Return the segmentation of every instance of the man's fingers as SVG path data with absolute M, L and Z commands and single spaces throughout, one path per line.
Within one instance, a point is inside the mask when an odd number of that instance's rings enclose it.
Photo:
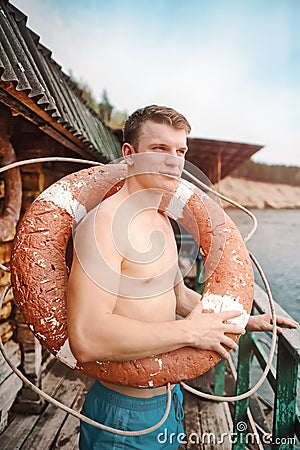
M 276 318 L 276 323 L 281 325 L 285 327 L 294 328 L 298 328 L 299 326 L 299 325 L 294 319 L 286 317 L 279 315 L 277 315 Z M 270 314 L 266 314 L 261 317 L 264 317 L 267 322 L 272 323 L 272 315 Z
M 222 344 L 226 345 L 227 347 L 231 349 L 236 350 L 238 349 L 238 346 L 236 342 L 235 342 L 230 338 L 226 336 L 225 335 L 222 341 Z
M 218 345 L 214 350 L 224 359 L 228 360 L 229 358 L 229 354 L 227 350 L 226 352 L 226 350 L 222 345 Z
M 288 327 L 292 328 L 296 328 L 300 325 L 297 322 L 292 319 L 287 318 L 282 316 L 277 316 L 276 320 L 277 324 L 279 324 Z

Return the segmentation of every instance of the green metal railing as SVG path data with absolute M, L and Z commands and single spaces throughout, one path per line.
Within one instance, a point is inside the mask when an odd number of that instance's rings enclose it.
M 276 450 L 289 450 L 295 448 L 296 436 L 300 441 L 300 417 L 297 408 L 297 394 L 300 395 L 298 384 L 298 368 L 300 361 L 300 328 L 296 329 L 286 329 L 278 336 L 277 357 L 276 367 L 272 366 L 267 376 L 269 384 L 275 395 L 273 410 L 273 424 L 271 433 L 266 433 L 262 437 L 262 442 L 255 447 Z M 236 395 L 242 394 L 251 388 L 251 373 L 254 356 L 263 371 L 267 365 L 268 355 L 255 333 L 248 332 L 240 338 L 236 374 Z M 232 450 L 244 450 L 250 444 L 255 444 L 258 435 L 254 436 L 252 427 L 248 427 L 249 421 L 249 398 L 235 402 L 232 436 Z M 223 395 L 225 390 L 226 361 L 222 360 L 215 368 L 214 395 Z M 271 312 L 267 295 L 259 286 L 255 285 L 254 306 L 255 312 L 261 314 Z M 193 289 L 202 294 L 204 287 L 203 277 L 204 265 L 199 251 L 195 260 L 196 272 L 193 282 Z M 184 245 L 193 243 L 193 238 L 188 235 L 176 235 L 177 243 Z M 286 311 L 274 301 L 276 314 L 289 317 Z M 241 423 L 247 425 L 241 427 Z
M 269 384 L 275 395 L 273 410 L 273 424 L 271 433 L 265 433 L 261 439 L 261 448 L 279 450 L 295 449 L 296 437 L 300 440 L 300 419 L 297 407 L 297 393 L 299 393 L 298 380 L 298 368 L 300 360 L 300 329 L 285 329 L 278 337 L 277 358 L 276 368 L 273 365 L 267 376 Z M 254 356 L 260 367 L 265 369 L 268 355 L 254 333 L 247 333 L 240 338 L 239 345 L 237 368 L 236 395 L 241 394 L 250 389 L 250 374 Z M 255 442 L 253 431 L 250 430 L 248 416 L 249 398 L 235 402 L 235 411 L 233 421 L 233 450 L 244 450 L 248 445 Z M 254 306 L 258 313 L 264 313 L 269 311 L 268 299 L 264 292 L 259 286 L 255 285 L 255 295 Z M 223 361 L 216 370 L 215 379 L 215 393 L 220 396 L 224 391 L 225 370 L 226 366 Z M 287 312 L 275 302 L 276 313 L 288 317 Z M 242 428 L 241 424 L 248 424 Z

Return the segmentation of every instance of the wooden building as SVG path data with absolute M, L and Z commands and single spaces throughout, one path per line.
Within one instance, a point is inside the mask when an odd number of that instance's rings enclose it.
M 82 92 L 72 80 L 51 57 L 51 52 L 40 43 L 39 37 L 26 26 L 27 17 L 6 0 L 0 0 L 0 150 L 1 166 L 6 165 L 16 160 L 50 156 L 78 157 L 105 163 L 120 157 L 121 144 L 116 134 L 106 126 L 84 100 Z M 79 164 L 48 162 L 24 166 L 0 175 L 0 263 L 9 267 L 11 245 L 18 219 L 38 194 L 54 181 L 69 173 L 85 167 Z M 8 354 L 16 366 L 21 367 L 23 372 L 35 385 L 40 386 L 42 368 L 48 355 L 25 324 L 13 301 L 13 292 L 9 291 L 1 311 L 0 322 L 1 336 Z M 259 146 L 202 139 L 190 138 L 188 160 L 201 169 L 214 184 L 258 150 Z M 43 406 L 43 400 L 26 386 L 25 388 L 0 355 L 0 433 L 7 425 L 8 413 L 13 404 L 15 409 L 39 413 Z M 10 275 L 8 271 L 0 270 L 0 294 L 10 282 Z

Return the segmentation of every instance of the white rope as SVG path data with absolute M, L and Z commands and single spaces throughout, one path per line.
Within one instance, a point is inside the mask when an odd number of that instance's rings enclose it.
M 165 413 L 161 420 L 155 425 L 144 430 L 135 431 L 135 432 L 119 430 L 101 424 L 86 417 L 54 399 L 31 383 L 13 364 L 7 356 L 1 338 L 0 341 L 0 349 L 5 359 L 12 369 L 21 379 L 26 384 L 34 391 L 56 406 L 86 422 L 96 427 L 112 433 L 130 436 L 136 436 L 149 433 L 159 428 L 165 421 L 170 411 L 171 397 L 170 382 L 167 387 L 168 399 Z M 235 396 L 217 396 L 200 392 L 183 382 L 181 382 L 182 387 L 192 393 L 200 397 L 217 401 L 237 401 L 251 396 L 263 383 L 271 366 L 275 351 L 276 341 L 276 317 L 274 303 L 268 282 L 261 267 L 255 257 L 249 252 L 251 258 L 256 266 L 265 286 L 270 305 L 273 325 L 271 348 L 267 364 L 261 377 L 254 387 L 242 394 Z M 19 166 L 41 162 L 60 162 L 64 161 L 94 165 L 104 165 L 101 163 L 84 159 L 60 157 L 43 157 L 14 162 L 6 166 L 0 168 L 0 173 Z M 246 208 L 234 201 L 215 191 L 199 180 L 185 169 L 182 169 L 184 173 L 199 186 L 209 191 L 247 213 L 252 219 L 254 224 L 252 229 L 244 239 L 245 243 L 252 237 L 256 230 L 257 226 L 257 220 L 254 214 Z M 1 306 L 10 286 L 3 293 L 1 297 Z M 10 271 L 4 265 L 4 270 Z
M 254 214 L 246 208 L 238 203 L 209 187 L 206 184 L 199 180 L 185 169 L 183 169 L 183 173 L 189 177 L 193 182 L 199 186 L 199 187 L 204 188 L 218 197 L 235 206 L 243 211 L 248 215 L 250 216 L 253 222 L 253 227 L 248 234 L 244 239 L 244 242 L 247 242 L 252 237 L 255 232 L 257 228 L 257 220 Z
M 15 366 L 6 353 L 0 334 L 0 350 L 4 358 L 13 371 L 27 386 L 46 400 L 62 410 L 87 423 L 95 427 L 108 432 L 124 436 L 141 436 L 152 432 L 158 429 L 166 420 L 169 414 L 171 405 L 171 390 L 170 383 L 166 386 L 167 400 L 166 408 L 163 416 L 159 422 L 148 428 L 135 431 L 127 431 L 113 428 L 100 423 L 85 416 L 55 399 L 36 386 L 18 369 Z M 10 284 L 3 291 L 0 298 L 0 310 L 4 300 L 11 286 Z
M 195 389 L 183 382 L 180 382 L 183 388 L 200 397 L 216 401 L 236 401 L 241 400 L 250 396 L 257 391 L 265 380 L 272 364 L 272 361 L 274 356 L 276 344 L 276 316 L 274 302 L 269 285 L 262 268 L 252 253 L 249 252 L 250 257 L 256 266 L 264 284 L 270 305 L 273 326 L 272 329 L 272 336 L 271 347 L 267 364 L 260 378 L 253 388 L 242 394 L 235 396 L 218 396 L 201 392 Z M 254 234 L 257 228 L 257 219 L 253 213 L 243 206 L 228 198 L 211 188 L 184 169 L 183 172 L 196 184 L 202 188 L 204 188 L 215 195 L 228 202 L 245 212 L 252 218 L 254 224 L 252 229 L 244 239 L 246 243 Z
M 5 166 L 1 167 L 0 168 L 0 173 L 4 172 L 11 169 L 25 165 L 26 165 L 43 162 L 72 162 L 86 164 L 95 166 L 99 165 L 103 165 L 105 164 L 95 161 L 94 161 L 83 159 L 76 158 L 60 157 L 42 157 L 38 158 L 34 158 L 25 160 L 17 161 Z
M 76 158 L 58 157 L 43 157 L 39 158 L 34 158 L 15 162 L 5 166 L 0 167 L 0 174 L 8 170 L 25 165 L 37 163 L 42 162 L 72 162 L 86 164 L 95 166 L 100 165 L 105 165 L 99 162 L 83 159 Z M 252 237 L 256 230 L 257 226 L 257 220 L 254 214 L 246 208 L 238 203 L 219 193 L 213 189 L 209 187 L 204 183 L 199 180 L 193 175 L 185 169 L 183 169 L 183 173 L 185 174 L 199 186 L 207 190 L 220 198 L 242 210 L 252 218 L 254 224 L 252 229 L 249 233 L 244 239 L 245 243 Z
M 10 272 L 10 271 L 9 267 L 6 266 L 0 263 L 0 269 L 6 272 Z

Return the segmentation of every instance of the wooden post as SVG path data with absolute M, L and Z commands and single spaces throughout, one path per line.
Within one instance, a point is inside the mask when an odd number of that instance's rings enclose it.
M 220 149 L 217 155 L 216 166 L 216 179 L 214 184 L 215 184 L 219 183 L 221 179 L 222 163 L 222 149 Z

